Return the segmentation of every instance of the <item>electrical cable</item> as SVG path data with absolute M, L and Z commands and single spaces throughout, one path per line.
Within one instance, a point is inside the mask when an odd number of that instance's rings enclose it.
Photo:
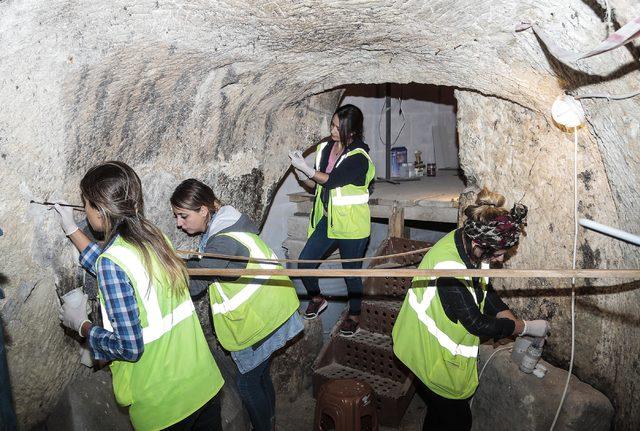
M 399 110 L 398 112 L 400 116 L 402 116 L 403 123 L 396 137 L 391 146 L 392 147 L 394 147 L 398 140 L 405 127 L 406 123 L 406 118 L 402 109 L 402 100 L 403 102 L 402 95 L 402 88 L 401 86 L 400 91 L 401 92 L 400 97 L 398 97 L 399 106 Z
M 380 110 L 378 129 L 378 136 L 380 141 L 383 146 L 387 146 L 385 142 L 382 138 L 381 129 L 380 131 L 383 115 L 383 114 L 386 110 L 386 102 L 387 101 L 383 100 L 382 107 L 381 112 Z
M 513 346 L 512 345 L 508 345 L 497 349 L 492 353 L 484 364 L 478 376 L 478 382 L 479 382 L 484 371 L 487 366 L 495 354 L 499 352 L 507 349 L 511 350 Z M 474 398 L 475 400 L 475 394 L 470 401 L 469 407 L 471 408 L 473 404 Z
M 399 115 L 402 116 L 403 122 L 402 126 L 398 132 L 396 137 L 391 145 L 392 148 L 397 142 L 406 124 L 406 118 L 402 110 L 402 88 L 401 86 L 400 92 L 401 90 L 401 95 L 398 99 L 399 103 Z M 385 101 L 383 101 L 382 108 L 380 112 L 380 115 L 378 127 L 378 136 L 380 141 L 382 145 L 386 145 L 382 138 L 381 129 L 380 131 L 381 126 L 383 113 L 387 110 L 386 107 Z M 391 107 L 388 108 L 391 110 Z
M 553 421 L 549 431 L 553 431 L 563 405 L 568 389 L 569 384 L 572 374 L 572 370 L 574 361 L 575 345 L 575 278 L 572 278 L 571 285 L 571 346 L 570 361 L 567 379 L 565 385 L 561 399 Z M 573 256 L 572 269 L 576 270 L 577 239 L 578 223 L 577 196 L 577 151 L 578 143 L 577 126 L 574 129 L 574 233 Z

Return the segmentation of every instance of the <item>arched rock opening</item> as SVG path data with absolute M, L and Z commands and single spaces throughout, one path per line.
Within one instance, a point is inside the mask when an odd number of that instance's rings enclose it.
M 479 1 L 471 3 L 440 0 L 425 3 L 395 2 L 368 5 L 357 2 L 291 2 L 192 1 L 185 5 L 159 1 L 93 3 L 56 0 L 45 3 L 0 2 L 0 26 L 5 49 L 0 56 L 0 95 L 6 106 L 0 112 L 0 164 L 2 173 L 0 218 L 5 235 L 0 240 L 2 286 L 8 298 L 2 302 L 3 321 L 14 342 L 8 349 L 17 410 L 23 426 L 41 421 L 62 387 L 77 370 L 75 344 L 59 329 L 55 307 L 55 285 L 74 287 L 75 256 L 48 211 L 27 205 L 31 197 L 78 199 L 77 184 L 85 169 L 99 161 L 116 158 L 130 163 L 143 177 L 148 213 L 179 245 L 187 241 L 174 230 L 167 202 L 173 186 L 184 177 L 197 176 L 214 185 L 220 197 L 261 220 L 276 183 L 288 165 L 287 151 L 300 143 L 320 140 L 340 94 L 325 91 L 349 83 L 415 82 L 456 87 L 461 164 L 470 183 L 500 190 L 512 201 L 522 198 L 531 207 L 529 233 L 511 266 L 525 268 L 570 267 L 572 234 L 572 140 L 551 123 L 548 112 L 554 97 L 566 90 L 627 93 L 639 82 L 632 50 L 621 49 L 570 68 L 552 59 L 531 33 L 514 34 L 514 26 L 522 20 L 536 21 L 560 38 L 565 48 L 579 50 L 606 37 L 601 8 L 585 1 Z M 633 409 L 638 399 L 640 338 L 637 285 L 622 285 L 611 279 L 584 282 L 578 303 L 576 373 L 610 397 L 617 411 L 616 427 L 635 430 L 640 424 L 640 413 Z M 632 232 L 640 232 L 638 185 L 638 105 L 634 99 L 617 102 L 584 101 L 589 124 L 579 132 L 580 214 Z M 568 360 L 569 333 L 567 284 L 537 280 L 503 283 L 512 304 L 525 317 L 548 316 L 554 326 L 549 352 L 562 363 Z M 579 267 L 637 268 L 640 261 L 637 249 L 588 232 L 579 232 Z M 628 1 L 611 2 L 621 24 L 637 15 Z

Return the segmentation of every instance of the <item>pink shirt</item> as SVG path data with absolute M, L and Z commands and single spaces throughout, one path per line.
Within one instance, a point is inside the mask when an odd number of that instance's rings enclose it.
M 325 173 L 327 174 L 331 173 L 333 169 L 338 158 L 338 155 L 335 155 L 333 149 L 330 153 Z

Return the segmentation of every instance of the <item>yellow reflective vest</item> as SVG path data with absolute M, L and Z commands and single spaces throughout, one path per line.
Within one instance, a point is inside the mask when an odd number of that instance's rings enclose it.
M 368 159 L 368 168 L 365 179 L 365 185 L 359 186 L 350 184 L 330 190 L 327 212 L 327 237 L 333 239 L 359 239 L 369 237 L 371 227 L 369 202 L 369 186 L 375 175 L 375 167 L 368 153 L 362 148 L 356 148 L 342 155 L 337 161 L 334 170 L 347 158 L 361 153 Z M 314 204 L 308 228 L 308 238 L 312 234 L 316 226 L 323 216 L 324 209 L 321 196 L 323 188 L 322 184 L 316 184 Z M 319 171 L 323 150 L 328 142 L 323 142 L 316 147 L 315 169 Z
M 173 292 L 166 275 L 155 254 L 151 253 L 154 278 L 150 278 L 144 266 L 140 250 L 118 237 L 97 259 L 96 264 L 103 258 L 109 258 L 126 273 L 134 289 L 143 337 L 144 351 L 137 362 L 118 360 L 111 362 L 110 366 L 116 400 L 120 405 L 129 406 L 130 419 L 136 430 L 156 430 L 163 429 L 178 422 L 192 414 L 218 393 L 225 382 L 211 354 L 186 286 L 183 292 Z M 99 293 L 104 328 L 113 331 L 109 318 L 106 313 L 103 297 Z
M 412 281 L 412 286 L 408 291 L 392 332 L 394 353 L 429 389 L 441 396 L 450 399 L 466 399 L 473 395 L 478 385 L 477 362 L 479 338 L 468 332 L 460 322 L 453 323 L 445 313 L 437 291 L 436 278 L 416 277 Z M 467 268 L 457 250 L 454 238 L 455 230 L 437 242 L 427 253 L 419 266 L 420 269 L 463 269 Z M 483 298 L 477 298 L 472 280 L 467 277 L 457 277 L 470 292 L 479 308 L 483 312 L 487 279 L 481 279 Z
M 299 300 L 292 281 L 286 276 L 257 275 L 259 276 L 243 276 L 231 281 L 215 280 L 209 287 L 210 302 L 216 335 L 222 346 L 229 351 L 239 351 L 251 346 L 262 340 L 273 332 L 292 316 L 299 306 Z M 228 235 L 248 248 L 251 258 L 262 259 L 277 259 L 276 255 L 260 237 L 252 233 L 242 232 L 229 232 L 218 235 Z M 277 269 L 283 266 L 269 263 L 249 262 L 246 269 Z

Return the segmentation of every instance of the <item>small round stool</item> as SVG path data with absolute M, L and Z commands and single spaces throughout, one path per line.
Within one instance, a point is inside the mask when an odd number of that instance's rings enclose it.
M 341 379 L 337 380 L 331 380 L 323 384 L 320 389 L 317 398 L 314 425 L 314 431 L 324 431 L 328 429 L 335 429 L 335 431 L 378 431 L 378 423 L 374 392 L 368 384 L 354 379 Z

